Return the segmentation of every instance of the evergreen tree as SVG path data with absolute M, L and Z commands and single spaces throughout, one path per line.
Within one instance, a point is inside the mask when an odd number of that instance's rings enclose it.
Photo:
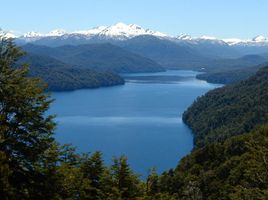
M 84 179 L 88 180 L 91 186 L 89 191 L 87 191 L 89 197 L 87 199 L 97 200 L 98 199 L 103 199 L 103 180 L 105 168 L 103 163 L 102 156 L 101 152 L 96 151 L 91 157 L 88 157 L 88 155 L 85 155 L 81 165 L 81 170 Z
M 143 191 L 141 189 L 140 183 L 138 179 L 137 175 L 134 174 L 130 168 L 128 162 L 127 164 L 127 159 L 124 155 L 119 158 L 114 158 L 113 163 L 111 167 L 111 173 L 115 187 L 119 193 L 119 195 L 118 199 L 135 199 L 133 198 L 141 195 Z
M 45 152 L 49 150 L 54 141 L 52 136 L 55 125 L 52 116 L 45 116 L 44 114 L 48 109 L 51 101 L 48 95 L 43 93 L 44 86 L 39 79 L 31 79 L 27 77 L 28 70 L 26 65 L 19 67 L 15 67 L 15 63 L 19 57 L 24 54 L 15 46 L 12 41 L 2 38 L 0 40 L 0 143 L 0 147 L 1 163 L 5 163 L 1 166 L 1 170 L 7 170 L 6 178 L 1 177 L 1 182 L 6 188 L 0 199 L 11 199 L 8 193 L 15 190 L 14 199 L 20 199 L 33 198 L 37 195 L 43 196 L 42 191 L 36 192 L 36 187 L 38 187 L 38 183 L 45 179 L 45 175 L 39 169 L 44 163 L 45 157 Z M 8 183 L 2 182 L 8 181 Z
M 146 192 L 148 196 L 149 194 L 149 196 L 157 194 L 159 191 L 159 180 L 158 180 L 159 178 L 155 168 L 152 168 L 150 171 L 150 172 L 147 178 L 146 185 Z

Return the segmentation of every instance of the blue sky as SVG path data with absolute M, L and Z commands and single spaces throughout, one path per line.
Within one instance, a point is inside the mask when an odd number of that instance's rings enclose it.
M 221 38 L 233 37 L 244 38 L 250 38 L 257 35 L 261 35 L 268 36 L 268 0 L 39 0 L 0 0 L 1 9 L 0 16 L 0 27 L 5 30 L 15 30 L 23 33 L 30 31 L 48 32 L 53 29 L 63 28 L 68 31 L 81 30 L 101 25 L 110 25 L 117 22 L 130 23 L 134 23 L 150 29 L 159 31 L 173 35 L 177 35 L 181 33 L 186 33 L 195 36 L 207 35 L 214 36 Z

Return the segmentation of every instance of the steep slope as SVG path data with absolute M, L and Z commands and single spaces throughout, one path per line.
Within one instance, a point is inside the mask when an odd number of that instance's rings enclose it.
M 73 46 L 70 45 L 66 46 L 62 46 L 54 48 L 42 46 L 32 45 L 27 45 L 23 46 L 23 49 L 28 52 L 31 52 L 37 54 L 49 56 L 62 61 L 62 62 L 71 64 L 81 68 L 88 69 L 92 69 L 100 71 L 110 71 L 120 73 L 127 73 L 150 72 L 155 72 L 164 71 L 164 68 L 152 60 L 130 52 L 123 49 L 117 46 L 106 43 L 101 44 L 93 44 Z
M 239 51 L 235 49 L 230 45 L 224 41 L 218 39 L 213 37 L 204 36 L 197 38 L 192 38 L 190 35 L 180 34 L 175 41 L 179 44 L 188 46 L 191 48 L 195 49 L 197 52 L 206 57 L 221 58 L 233 58 L 238 57 L 244 55 L 239 52 Z
M 246 80 L 234 85 L 230 85 L 216 89 L 197 99 L 187 110 L 183 115 L 183 120 L 193 129 L 196 146 L 200 147 L 215 141 L 222 141 L 232 136 L 248 132 L 262 124 L 268 122 L 268 67 L 264 67 L 253 76 Z
M 150 36 L 139 36 L 134 38 L 133 38 L 126 41 L 122 42 L 121 46 L 126 49 L 135 53 L 142 55 L 151 59 L 159 63 L 166 68 L 175 69 L 179 69 L 191 67 L 191 69 L 200 69 L 202 61 L 210 60 L 208 58 L 201 56 L 198 52 L 191 48 L 184 45 L 181 45 L 166 39 L 160 39 L 156 37 Z
M 21 63 L 28 63 L 30 67 L 29 75 L 33 77 L 38 77 L 43 78 L 44 82 L 48 84 L 48 91 L 62 91 L 79 89 L 92 88 L 104 87 L 116 85 L 124 84 L 124 80 L 119 76 L 115 74 L 107 72 L 98 72 L 93 70 L 85 69 L 79 69 L 55 59 L 47 56 L 43 56 L 31 54 L 28 54 L 20 59 L 18 62 Z
M 205 80 L 211 83 L 216 83 L 225 84 L 236 83 L 240 81 L 244 80 L 255 74 L 258 70 L 267 65 L 265 64 L 268 60 L 268 58 L 264 56 L 260 55 L 247 55 L 240 58 L 234 59 L 225 59 L 215 60 L 203 65 L 206 72 L 207 73 L 197 75 L 197 79 Z
M 215 59 L 211 60 L 206 63 L 203 63 L 203 69 L 204 67 L 207 72 L 219 72 L 231 70 L 247 68 L 252 66 L 261 64 L 268 60 L 268 59 L 263 56 L 259 55 L 246 55 L 241 57 L 229 59 Z
M 226 140 L 225 142 L 206 145 L 205 147 L 195 150 L 189 155 L 182 159 L 176 169 L 165 172 L 158 178 L 158 182 L 154 189 L 159 191 L 163 194 L 168 195 L 169 199 L 204 199 L 215 200 L 213 199 L 223 200 L 250 199 L 263 200 L 268 198 L 268 172 L 267 168 L 268 164 L 268 148 L 268 124 L 252 132 L 244 135 L 236 136 Z
M 260 65 L 258 65 L 258 66 L 242 68 L 243 69 L 224 70 L 223 71 L 209 72 L 201 74 L 199 74 L 195 77 L 201 80 L 204 80 L 210 83 L 223 84 L 230 84 L 237 83 L 241 81 L 246 79 L 255 74 L 260 67 Z

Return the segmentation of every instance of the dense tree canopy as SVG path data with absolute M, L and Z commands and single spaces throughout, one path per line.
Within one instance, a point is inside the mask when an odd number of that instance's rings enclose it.
M 2 200 L 31 199 L 51 199 L 56 200 L 71 199 L 78 200 L 83 199 L 96 200 L 145 200 L 206 199 L 210 200 L 219 199 L 226 200 L 233 199 L 256 200 L 268 199 L 268 125 L 260 126 L 267 123 L 267 95 L 268 67 L 263 69 L 250 79 L 239 84 L 217 89 L 198 99 L 189 110 L 185 113 L 184 118 L 191 126 L 195 132 L 197 148 L 182 160 L 175 169 L 171 169 L 159 175 L 152 169 L 146 181 L 140 180 L 138 175 L 132 171 L 126 157 L 114 158 L 110 166 L 104 165 L 101 152 L 78 154 L 75 148 L 70 145 L 59 145 L 54 141 L 53 134 L 55 126 L 52 116 L 45 115 L 51 101 L 49 96 L 44 93 L 44 84 L 38 79 L 28 77 L 28 71 L 26 66 L 15 66 L 16 61 L 22 54 L 20 50 L 15 47 L 11 41 L 2 39 L 0 46 L 0 192 Z
M 118 75 L 114 73 L 110 72 L 103 71 L 101 72 L 89 69 L 83 69 L 67 64 L 56 59 L 48 56 L 31 54 L 27 54 L 20 58 L 18 62 L 19 64 L 24 63 L 29 63 L 30 67 L 29 68 L 29 77 L 39 77 L 48 84 L 47 90 L 52 91 L 65 91 L 70 90 L 83 89 L 103 87 L 111 86 L 124 84 L 124 80 Z
M 183 116 L 184 121 L 193 129 L 195 140 L 195 144 L 198 146 L 202 146 L 209 143 L 217 141 L 222 141 L 232 136 L 248 132 L 262 124 L 268 122 L 268 67 L 264 67 L 253 76 L 246 80 L 234 85 L 230 85 L 216 89 L 197 99 L 188 109 Z
M 182 159 L 175 171 L 165 172 L 157 178 L 155 174 L 154 182 L 158 182 L 154 189 L 154 193 L 151 192 L 148 194 L 152 197 L 156 197 L 160 195 L 159 193 L 164 194 L 169 197 L 166 199 L 201 199 L 212 200 L 216 199 L 223 200 L 228 200 L 232 199 L 236 200 L 257 199 L 263 200 L 268 198 L 268 140 L 268 126 L 264 126 L 253 132 L 239 136 L 235 136 L 221 143 L 215 143 L 207 145 L 205 147 L 195 150 L 189 155 Z M 153 179 L 150 176 L 148 180 Z
M 8 40 L 1 40 L 0 49 L 0 130 L 0 138 L 1 144 L 0 149 L 1 161 L 8 172 L 5 180 L 9 180 L 9 184 L 4 184 L 2 188 L 10 193 L 16 192 L 16 198 L 24 198 L 33 195 L 38 184 L 37 183 L 44 178 L 44 174 L 37 169 L 45 165 L 46 160 L 46 153 L 50 148 L 54 142 L 52 135 L 55 124 L 52 120 L 52 116 L 45 117 L 44 114 L 49 107 L 50 102 L 49 97 L 43 93 L 43 84 L 37 79 L 31 79 L 27 77 L 27 67 L 23 66 L 18 69 L 14 68 L 15 61 L 23 54 Z

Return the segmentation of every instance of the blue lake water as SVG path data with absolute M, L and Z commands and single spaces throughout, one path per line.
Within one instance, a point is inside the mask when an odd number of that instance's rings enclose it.
M 184 156 L 190 152 L 193 147 L 193 138 L 190 129 L 181 121 L 182 114 L 191 103 L 199 96 L 214 88 L 220 86 L 195 79 L 196 71 L 170 71 L 158 73 L 126 75 L 129 76 L 150 76 L 148 80 L 144 79 L 142 81 L 133 79 L 129 80 L 126 85 L 106 88 L 83 90 L 79 90 L 71 92 L 59 92 L 52 94 L 55 100 L 49 112 L 57 115 L 56 120 L 58 124 L 55 137 L 61 143 L 72 143 L 81 152 L 92 152 L 99 150 L 103 152 L 105 162 L 109 165 L 113 156 L 126 155 L 132 168 L 141 175 L 146 176 L 149 168 L 154 167 L 160 172 L 175 167 L 179 160 Z M 158 76 L 165 77 L 165 80 L 158 80 L 150 81 L 151 76 Z M 167 80 L 169 76 L 174 78 L 170 81 Z

